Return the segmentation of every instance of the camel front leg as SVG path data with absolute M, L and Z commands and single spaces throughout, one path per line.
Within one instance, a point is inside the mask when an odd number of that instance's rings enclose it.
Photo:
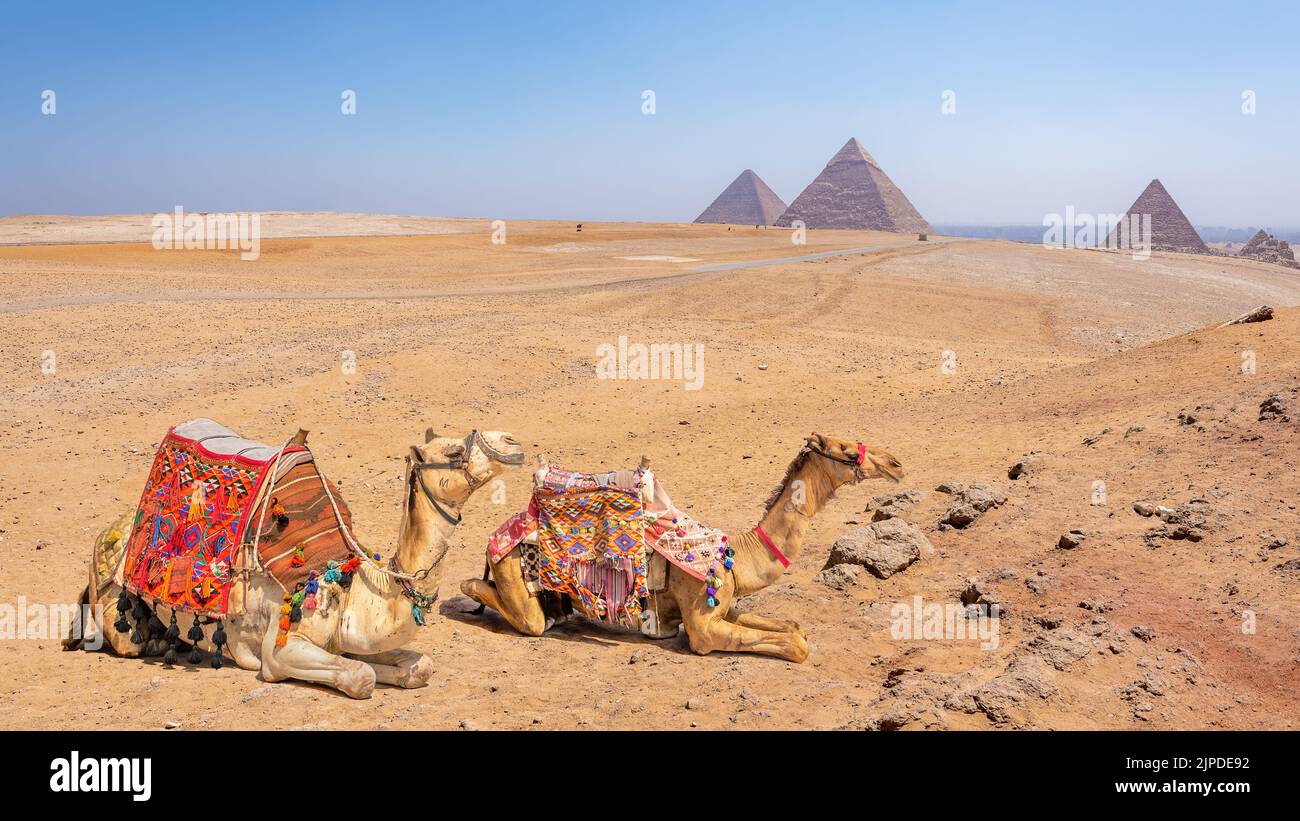
M 771 618 L 755 614 L 738 612 L 733 608 L 725 617 L 727 621 L 742 626 L 777 632 L 792 632 L 801 633 L 799 626 L 795 621 Z
M 370 655 L 347 654 L 349 658 L 354 658 L 371 666 L 379 683 L 410 689 L 425 686 L 435 670 L 433 662 L 427 655 L 403 649 L 397 649 L 378 654 Z
M 733 577 L 728 574 L 715 595 L 716 607 L 709 607 L 703 583 L 696 580 L 670 577 L 670 583 L 681 606 L 683 622 L 692 651 L 702 656 L 715 651 L 750 652 L 768 655 L 799 663 L 808 657 L 808 643 L 801 633 L 787 629 L 768 629 L 739 623 L 739 618 L 748 617 L 749 621 L 773 622 L 763 617 L 753 617 L 749 614 L 734 614 L 738 621 L 729 621 L 735 590 Z
M 367 663 L 331 653 L 294 634 L 290 634 L 285 646 L 277 647 L 278 623 L 271 622 L 263 639 L 261 655 L 261 675 L 264 681 L 274 682 L 292 678 L 329 685 L 353 698 L 363 699 L 372 696 L 377 672 Z
M 540 601 L 530 593 L 523 577 L 519 548 L 518 546 L 491 567 L 494 584 L 480 579 L 470 579 L 462 582 L 460 588 L 463 594 L 478 602 L 496 610 L 519 632 L 531 636 L 541 636 L 547 628 L 546 617 Z

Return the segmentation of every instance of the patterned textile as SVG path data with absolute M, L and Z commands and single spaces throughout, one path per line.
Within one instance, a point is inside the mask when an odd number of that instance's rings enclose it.
M 353 555 L 340 530 L 339 523 L 324 489 L 327 484 L 338 506 L 340 515 L 348 530 L 352 530 L 352 518 L 348 507 L 335 486 L 318 471 L 315 461 L 295 465 L 286 473 L 282 470 L 264 496 L 276 498 L 288 521 L 282 526 L 269 512 L 262 521 L 259 510 L 252 515 L 244 541 L 251 543 L 260 520 L 262 525 L 257 551 L 259 561 L 286 591 L 292 591 L 299 582 L 306 582 L 310 573 L 322 574 L 330 559 L 342 563 Z
M 527 509 L 509 518 L 489 537 L 488 550 L 489 559 L 493 564 L 497 563 L 517 545 L 525 541 L 536 542 L 538 511 L 536 500 L 531 498 Z
M 680 569 L 703 582 L 719 558 L 727 538 L 720 529 L 707 527 L 675 507 L 658 478 L 647 472 L 647 481 L 653 483 L 653 491 L 646 513 L 655 519 L 646 526 L 646 540 L 650 547 Z
M 272 460 L 261 461 L 244 456 L 214 454 L 197 441 L 177 434 L 173 427 L 161 443 L 141 497 L 126 550 L 122 573 L 123 584 L 129 591 L 172 608 L 217 617 L 225 616 L 246 527 Z
M 640 626 L 642 600 L 648 593 L 646 583 L 647 567 L 642 503 L 638 491 L 612 486 L 583 491 L 554 493 L 539 487 L 534 496 L 538 506 L 539 564 L 540 584 L 546 590 L 569 595 L 575 606 L 587 617 L 635 628 Z
M 520 556 L 521 570 L 526 587 L 531 594 L 535 594 L 543 590 L 540 579 L 540 549 L 535 542 L 524 541 L 520 543 Z

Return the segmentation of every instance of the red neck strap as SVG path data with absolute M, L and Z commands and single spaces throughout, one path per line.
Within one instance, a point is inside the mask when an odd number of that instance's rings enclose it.
M 777 560 L 782 564 L 783 568 L 788 568 L 790 564 L 789 560 L 777 547 L 772 540 L 764 531 L 760 525 L 755 527 L 754 531 L 759 538 L 766 546 Z

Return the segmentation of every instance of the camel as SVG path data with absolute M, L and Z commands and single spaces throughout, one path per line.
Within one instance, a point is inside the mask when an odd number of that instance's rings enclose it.
M 357 699 L 369 698 L 377 682 L 404 688 L 424 687 L 434 668 L 428 656 L 402 648 L 418 630 L 412 601 L 429 608 L 436 598 L 449 539 L 470 496 L 502 473 L 523 463 L 524 452 L 512 435 L 502 432 L 473 432 L 466 438 L 439 437 L 429 428 L 424 446 L 412 446 L 407 457 L 401 522 L 394 556 L 386 567 L 369 561 L 362 562 L 349 588 L 330 606 L 306 611 L 282 647 L 276 643 L 284 591 L 260 565 L 249 572 L 249 584 L 234 583 L 226 622 L 227 650 L 240 669 L 259 670 L 262 679 L 271 682 L 293 679 L 324 684 Z M 110 581 L 101 586 L 102 568 L 114 568 L 126 545 L 135 513 L 133 509 L 102 532 L 96 541 L 90 565 L 90 582 L 80 599 L 96 616 L 85 632 L 96 630 L 117 654 L 128 657 L 162 654 L 160 623 L 146 630 L 141 643 L 134 642 L 130 632 L 118 632 L 112 624 L 121 587 Z M 194 620 L 192 614 L 176 611 L 177 624 L 184 637 Z M 215 649 L 209 637 L 190 643 L 210 653 Z M 157 609 L 159 622 L 166 623 L 173 613 L 161 604 Z M 84 639 L 73 637 L 63 642 L 66 649 L 76 649 Z M 393 571 L 410 576 L 411 593 Z
M 808 657 L 807 641 L 796 623 L 733 610 L 733 603 L 778 581 L 789 561 L 799 555 L 809 520 L 828 502 L 839 487 L 872 478 L 886 478 L 898 483 L 903 475 L 902 465 L 889 452 L 848 440 L 813 433 L 790 464 L 781 483 L 771 492 L 758 527 L 730 538 L 729 545 L 735 551 L 733 568 L 721 572 L 712 607 L 706 583 L 669 564 L 666 590 L 655 595 L 657 626 L 652 638 L 668 638 L 677 634 L 678 625 L 683 625 L 692 651 L 703 656 L 715 651 L 755 652 L 799 663 Z M 532 596 L 524 583 L 519 546 L 494 563 L 489 562 L 491 579 L 472 579 L 461 582 L 462 594 L 499 612 L 519 633 L 540 637 L 553 622 L 541 598 Z

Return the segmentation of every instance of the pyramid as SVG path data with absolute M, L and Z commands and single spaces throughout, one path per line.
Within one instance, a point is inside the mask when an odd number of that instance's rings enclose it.
M 774 224 L 788 228 L 794 220 L 800 220 L 809 228 L 826 228 L 872 230 L 911 233 L 929 233 L 934 230 L 855 138 L 851 138 L 830 161 L 814 181 L 807 186 Z
M 1125 221 L 1132 215 L 1151 215 L 1151 245 L 1153 250 L 1174 251 L 1209 254 L 1209 250 L 1182 211 L 1158 179 L 1153 179 L 1147 187 L 1124 215 Z M 1106 244 L 1112 245 L 1109 236 Z
M 1246 244 L 1237 252 L 1241 255 L 1249 255 L 1258 251 L 1272 238 L 1265 230 L 1259 229 Z
M 771 225 L 787 206 L 754 171 L 746 169 L 729 185 L 694 222 L 701 223 L 751 225 Z

